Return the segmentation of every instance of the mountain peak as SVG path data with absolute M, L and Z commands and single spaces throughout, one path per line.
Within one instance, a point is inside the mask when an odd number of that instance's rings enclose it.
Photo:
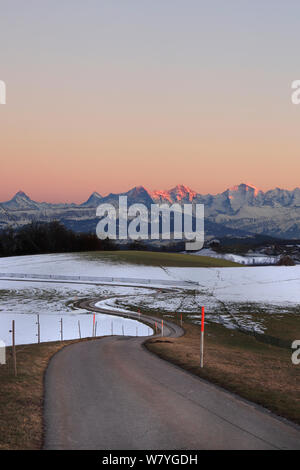
M 179 191 L 189 192 L 193 192 L 193 190 L 187 186 L 183 184 L 178 184 L 172 189 L 176 190 L 175 189 Z
M 83 203 L 80 205 L 82 206 L 97 207 L 99 203 L 99 202 L 102 198 L 102 196 L 96 191 L 94 191 L 87 200 Z
M 146 192 L 148 196 L 149 195 L 148 191 L 144 186 L 140 185 L 141 186 L 136 186 L 129 190 L 126 194 L 129 195 L 133 196 L 134 195 L 145 194 Z
M 150 194 L 153 200 L 157 202 L 166 201 L 172 203 L 171 197 L 169 191 L 161 190 L 153 190 L 155 191 L 151 191 Z
M 133 191 L 139 191 L 137 192 L 141 191 L 143 192 L 145 191 L 147 192 L 146 188 L 142 185 L 139 185 L 134 187 L 130 190 Z
M 36 209 L 38 205 L 37 203 L 33 201 L 22 191 L 18 191 L 13 197 L 12 199 L 3 203 L 2 204 L 2 208 L 3 207 L 7 210 L 25 210 Z
M 181 184 L 179 184 L 177 185 L 168 192 L 178 201 L 180 201 L 183 199 L 187 199 L 190 201 L 192 201 L 197 194 L 195 191 L 185 185 Z
M 170 203 L 184 201 L 191 201 L 198 195 L 195 191 L 188 187 L 182 184 L 178 184 L 170 190 L 155 190 L 150 193 L 153 200 L 161 202 L 166 201 Z
M 20 190 L 19 190 L 12 199 L 14 199 L 18 197 L 24 198 L 28 200 L 30 200 L 30 199 L 24 191 Z
M 100 198 L 101 200 L 102 196 L 96 191 L 94 191 L 90 196 L 90 198 Z
M 254 196 L 256 197 L 260 191 L 258 188 L 253 185 L 249 183 L 243 183 L 234 186 L 230 188 L 229 189 L 230 192 L 245 191 L 245 192 L 249 191 L 253 192 Z

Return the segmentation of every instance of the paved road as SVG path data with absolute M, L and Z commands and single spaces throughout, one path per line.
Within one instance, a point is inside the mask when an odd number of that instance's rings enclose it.
M 52 358 L 45 379 L 46 394 L 45 399 L 45 449 L 102 449 L 106 450 L 169 449 L 300 449 L 300 429 L 276 418 L 262 409 L 192 375 L 160 359 L 149 352 L 143 346 L 143 338 L 114 336 L 88 342 L 77 343 L 62 350 Z M 181 329 L 172 323 L 165 322 L 165 336 L 177 336 L 183 333 Z M 146 317 L 149 323 L 155 321 Z

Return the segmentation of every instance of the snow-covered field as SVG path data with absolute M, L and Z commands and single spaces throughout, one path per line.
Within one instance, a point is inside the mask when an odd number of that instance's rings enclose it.
M 5 258 L 0 258 L 0 273 L 12 273 L 74 275 L 114 276 L 118 277 L 157 280 L 191 282 L 196 283 L 202 292 L 203 288 L 207 294 L 223 301 L 238 302 L 245 301 L 278 304 L 293 303 L 297 305 L 300 301 L 300 266 L 272 266 L 229 268 L 173 268 L 153 267 L 111 262 L 109 260 L 93 259 L 92 253 L 84 254 L 61 254 L 28 256 Z M 88 292 L 93 288 L 80 284 L 76 284 L 76 289 Z M 19 285 L 26 285 L 25 281 Z
M 295 266 L 272 266 L 225 268 L 167 268 L 168 274 L 175 279 L 182 279 L 189 281 L 197 282 L 201 290 L 211 295 L 219 300 L 233 302 L 252 302 L 276 304 L 300 304 L 300 265 Z
M 59 254 L 43 255 L 25 256 L 5 258 L 0 258 L 0 273 L 14 273 L 66 275 L 83 275 L 105 277 L 123 277 L 134 278 L 138 277 L 142 278 L 161 279 L 168 280 L 168 276 L 164 273 L 164 270 L 158 267 L 140 266 L 135 266 L 131 264 L 113 262 L 108 258 L 102 260 L 97 257 L 93 258 L 92 253 L 76 253 L 72 254 Z
M 100 286 L 77 284 L 70 284 L 27 281 L 12 281 L 0 280 L 0 337 L 7 345 L 11 344 L 11 336 L 10 331 L 13 318 L 16 324 L 16 344 L 23 344 L 37 342 L 37 314 L 40 314 L 41 336 L 41 341 L 55 341 L 60 339 L 60 319 L 63 318 L 64 339 L 72 339 L 79 337 L 78 320 L 80 323 L 82 337 L 92 336 L 93 315 L 83 309 L 74 308 L 73 303 L 81 298 L 97 296 L 101 297 L 121 295 L 133 295 L 146 294 L 148 289 L 138 289 L 134 287 Z M 145 325 L 137 321 L 109 315 L 96 315 L 97 325 L 97 335 L 111 335 L 111 324 L 113 324 L 113 334 L 122 334 L 122 324 L 124 329 L 124 334 L 131 336 L 132 335 L 146 336 L 152 333 Z
M 248 328 L 263 331 L 263 324 L 242 309 L 255 303 L 263 311 L 275 314 L 284 312 L 300 304 L 300 266 L 281 266 L 228 268 L 171 268 L 153 267 L 111 262 L 107 260 L 96 259 L 90 254 L 70 254 L 48 255 L 7 258 L 0 259 L 0 273 L 15 273 L 65 275 L 113 276 L 128 278 L 150 279 L 156 290 L 143 287 L 112 285 L 103 285 L 99 282 L 81 283 L 34 281 L 0 280 L 0 338 L 8 342 L 10 323 L 13 318 L 17 321 L 17 342 L 35 342 L 37 312 L 41 315 L 41 332 L 42 340 L 59 339 L 59 319 L 63 316 L 65 323 L 65 338 L 78 337 L 78 318 L 82 322 L 83 336 L 91 334 L 91 317 L 86 311 L 74 310 L 73 303 L 80 298 L 91 297 L 99 297 L 101 308 L 119 310 L 142 307 L 151 310 L 161 310 L 166 314 L 174 312 L 187 312 L 196 322 L 202 305 L 206 307 L 208 320 L 221 323 L 230 328 Z M 105 321 L 104 316 L 98 315 L 101 334 L 111 334 L 111 318 Z M 164 286 L 163 292 L 157 284 L 157 280 L 178 281 L 178 287 Z M 149 334 L 147 327 L 139 326 L 139 335 Z M 136 323 L 129 330 L 129 322 L 127 334 L 136 334 Z M 185 281 L 193 282 L 191 291 L 186 289 Z M 116 316 L 112 321 L 117 322 Z M 116 323 L 115 334 L 118 328 Z
M 207 256 L 219 259 L 223 259 L 241 264 L 248 265 L 274 265 L 279 262 L 280 256 L 272 256 L 264 255 L 260 253 L 255 253 L 244 255 L 239 255 L 232 253 L 216 253 L 213 249 L 209 248 L 205 248 L 201 250 L 191 254 L 203 256 Z
M 62 316 L 52 313 L 40 315 L 40 334 L 41 342 L 56 341 L 61 339 L 60 329 L 61 325 L 60 320 L 63 319 L 63 340 L 79 338 L 79 331 L 78 320 L 80 323 L 81 337 L 91 337 L 93 330 L 93 314 L 78 314 L 74 313 Z M 37 315 L 28 314 L 24 315 L 23 314 L 0 314 L 0 323 L 1 339 L 7 345 L 11 345 L 11 331 L 12 320 L 15 320 L 16 330 L 16 344 L 29 344 L 37 342 Z M 100 314 L 96 314 L 95 317 L 97 324 L 97 328 L 96 332 L 97 336 L 116 335 L 123 335 L 124 329 L 124 335 L 131 336 L 147 336 L 153 334 L 153 331 L 145 325 L 135 320 L 110 315 Z

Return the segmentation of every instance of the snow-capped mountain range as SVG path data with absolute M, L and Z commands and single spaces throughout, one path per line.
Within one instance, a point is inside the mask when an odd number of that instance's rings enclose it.
M 263 234 L 283 238 L 300 238 L 300 187 L 293 190 L 286 190 L 278 188 L 264 192 L 248 184 L 240 184 L 215 195 L 208 194 L 203 195 L 183 185 L 178 185 L 169 190 L 149 191 L 141 185 L 121 194 L 128 196 L 128 204 L 143 203 L 149 208 L 152 203 L 203 203 L 205 207 L 205 230 L 207 236 L 244 236 L 254 234 Z M 74 231 L 94 231 L 98 221 L 95 210 L 100 203 L 111 203 L 117 205 L 120 194 L 110 194 L 104 197 L 95 191 L 83 204 L 57 204 L 33 201 L 21 190 L 11 200 L 0 203 L 0 228 L 4 228 L 10 225 L 15 227 L 27 224 L 33 220 L 42 221 L 59 220 Z

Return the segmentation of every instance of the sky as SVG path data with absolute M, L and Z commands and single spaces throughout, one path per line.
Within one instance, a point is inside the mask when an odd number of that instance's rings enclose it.
M 20 189 L 36 200 L 54 202 L 83 202 L 93 190 L 103 194 L 126 191 L 137 184 L 151 189 L 166 189 L 182 183 L 201 193 L 217 193 L 242 182 L 251 183 L 263 190 L 279 187 L 290 189 L 300 185 L 300 107 L 291 103 L 291 82 L 299 78 L 300 1 L 293 0 L 119 0 L 0 0 L 0 77 L 7 85 L 7 104 L 0 106 L 0 201 L 9 199 Z

